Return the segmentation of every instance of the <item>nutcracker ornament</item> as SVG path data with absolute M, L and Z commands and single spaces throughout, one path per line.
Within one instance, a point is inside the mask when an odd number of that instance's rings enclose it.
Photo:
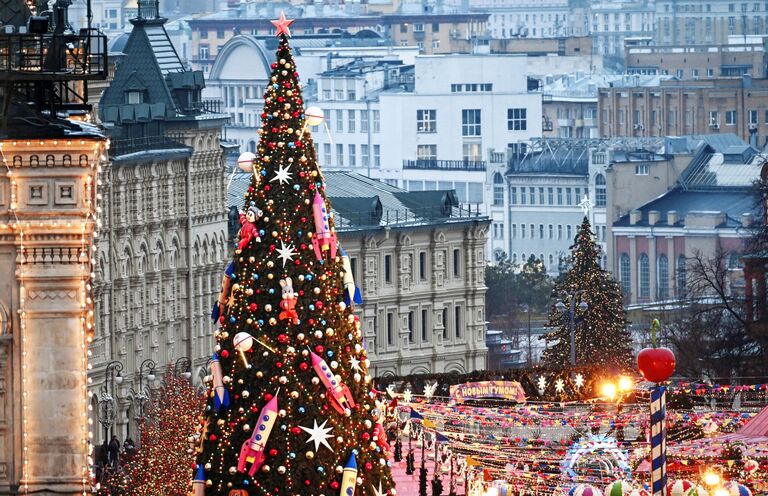
M 244 248 L 254 239 L 258 242 L 261 242 L 255 223 L 263 214 L 260 209 L 253 207 L 249 207 L 248 209 L 240 214 L 240 221 L 241 225 L 240 234 L 240 240 L 237 247 L 236 253 L 241 253 Z

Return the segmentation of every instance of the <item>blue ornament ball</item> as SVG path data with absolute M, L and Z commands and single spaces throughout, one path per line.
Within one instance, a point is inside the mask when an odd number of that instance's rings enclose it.
M 324 467 L 320 466 L 317 467 L 317 472 L 321 474 L 325 472 Z
M 332 357 L 331 358 L 334 356 L 334 352 L 332 350 L 328 350 L 327 353 L 328 357 Z
M 290 452 L 288 456 L 289 456 L 289 459 L 295 459 L 296 457 L 296 453 L 294 452 Z
M 229 321 L 233 324 L 236 323 L 236 318 L 234 317 L 230 317 Z
M 298 184 L 294 184 L 293 187 L 294 190 L 297 191 L 301 188 L 300 187 Z
M 298 410 L 300 414 L 304 414 L 305 412 L 305 408 L 302 406 L 298 408 Z
M 269 294 L 274 294 L 275 290 L 274 292 L 274 288 L 270 288 L 269 290 Z
M 283 425 L 280 426 L 281 431 L 285 431 L 287 430 L 287 426 L 283 424 Z
M 262 229 L 259 230 L 260 236 L 264 236 L 265 235 L 265 231 Z

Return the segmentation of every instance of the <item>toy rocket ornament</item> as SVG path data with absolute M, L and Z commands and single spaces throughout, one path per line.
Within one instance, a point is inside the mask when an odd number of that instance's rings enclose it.
M 237 468 L 238 472 L 245 472 L 246 465 L 251 464 L 248 474 L 253 477 L 258 469 L 262 466 L 266 458 L 265 451 L 266 444 L 278 415 L 277 393 L 279 393 L 279 388 L 277 392 L 262 409 L 259 415 L 258 422 L 253 430 L 251 437 L 243 443 L 238 460 Z
M 347 306 L 352 306 L 352 303 L 357 304 L 362 304 L 362 297 L 359 289 L 355 284 L 354 277 L 352 272 L 350 259 L 342 247 L 341 251 L 344 274 L 343 278 L 344 292 L 344 300 Z
M 202 465 L 197 465 L 196 473 L 192 481 L 192 496 L 204 496 L 205 492 L 205 477 L 204 470 Z
M 336 257 L 337 245 L 337 237 L 335 232 L 331 232 L 328 221 L 328 214 L 325 202 L 318 192 L 315 192 L 312 208 L 315 226 L 315 234 L 312 238 L 312 243 L 316 257 L 319 261 L 323 262 L 323 252 L 330 251 L 331 260 Z
M 354 453 L 352 453 L 345 466 L 342 473 L 340 496 L 354 496 L 358 469 Z
M 346 411 L 354 407 L 355 403 L 349 388 L 338 380 L 324 360 L 314 352 L 310 352 L 312 361 L 312 365 L 318 377 L 325 387 L 332 407 L 341 414 L 345 414 Z
M 213 376 L 214 396 L 214 408 L 217 414 L 222 407 L 227 408 L 229 405 L 229 397 L 228 392 L 223 383 L 223 375 L 221 366 L 218 355 L 214 353 L 211 360 L 211 371 Z

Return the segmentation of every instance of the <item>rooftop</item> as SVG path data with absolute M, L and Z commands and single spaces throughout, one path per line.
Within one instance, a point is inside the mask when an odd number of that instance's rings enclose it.
M 487 219 L 478 213 L 460 205 L 453 190 L 433 191 L 407 191 L 353 172 L 335 171 L 325 171 L 323 175 L 326 183 L 326 191 L 330 199 L 338 232 L 364 230 L 385 227 L 403 227 L 467 222 Z M 228 202 L 229 206 L 242 207 L 243 199 L 251 181 L 251 174 L 237 173 L 229 189 Z

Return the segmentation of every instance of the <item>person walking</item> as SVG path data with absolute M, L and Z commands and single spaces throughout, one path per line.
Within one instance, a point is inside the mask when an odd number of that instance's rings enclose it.
M 108 461 L 111 466 L 116 467 L 118 460 L 120 447 L 120 443 L 117 436 L 113 436 L 109 444 L 108 449 Z

